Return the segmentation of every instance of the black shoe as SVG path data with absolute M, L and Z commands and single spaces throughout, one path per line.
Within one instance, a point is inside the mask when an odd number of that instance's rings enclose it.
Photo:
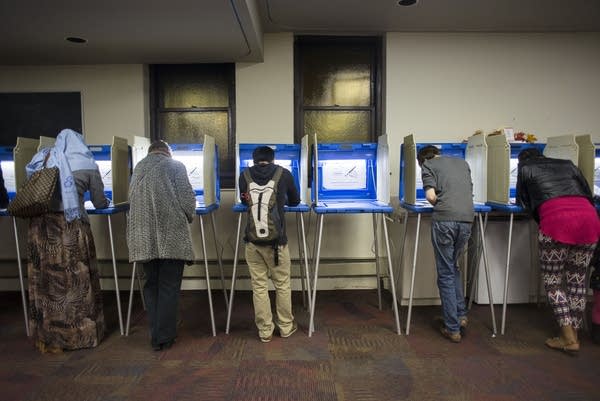
M 600 345 L 600 324 L 596 324 L 592 323 L 591 332 L 591 336 L 594 343 Z
M 153 352 L 154 351 L 161 351 L 163 347 L 162 344 L 157 344 L 159 345 L 152 345 Z

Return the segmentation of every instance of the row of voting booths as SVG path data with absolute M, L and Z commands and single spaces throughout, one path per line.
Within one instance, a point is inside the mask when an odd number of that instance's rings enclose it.
M 380 309 L 382 276 L 386 275 L 393 298 L 393 316 L 396 331 L 401 334 L 397 304 L 410 305 L 405 330 L 409 334 L 411 305 L 427 305 L 439 303 L 429 225 L 432 208 L 425 200 L 416 154 L 421 147 L 431 144 L 438 146 L 444 155 L 464 158 L 471 166 L 477 217 L 474 242 L 468 249 L 471 300 L 483 304 L 529 302 L 532 288 L 538 288 L 538 279 L 531 267 L 538 260 L 532 250 L 531 222 L 514 203 L 516 179 L 516 157 L 524 147 L 538 146 L 546 156 L 568 158 L 580 167 L 592 187 L 600 188 L 598 155 L 590 136 L 567 136 L 548 138 L 547 144 L 510 143 L 504 135 L 478 135 L 471 136 L 466 143 L 418 143 L 412 135 L 405 137 L 401 147 L 399 192 L 400 208 L 394 208 L 390 202 L 389 148 L 386 135 L 380 137 L 378 143 L 320 143 L 315 135 L 311 154 L 307 136 L 299 144 L 247 143 L 238 144 L 236 150 L 236 192 L 232 209 L 237 219 L 231 287 L 226 286 L 214 212 L 221 205 L 217 149 L 213 137 L 205 136 L 203 144 L 172 144 L 173 158 L 184 164 L 197 199 L 196 212 L 199 222 L 212 331 L 216 336 L 204 218 L 209 217 L 227 312 L 226 332 L 229 332 L 238 272 L 246 206 L 240 203 L 238 180 L 243 170 L 252 164 L 252 152 L 258 145 L 272 146 L 276 154 L 275 162 L 290 171 L 300 192 L 300 205 L 285 208 L 285 212 L 295 217 L 295 226 L 287 225 L 288 234 L 296 228 L 303 300 L 310 313 L 309 337 L 314 332 L 321 251 L 330 239 L 323 235 L 324 220 L 334 216 L 371 215 L 372 233 L 365 232 L 355 236 L 354 241 L 372 241 L 375 255 L 375 271 Z M 88 209 L 89 214 L 107 215 L 107 220 L 121 334 L 128 334 L 135 283 L 142 284 L 133 264 L 126 325 L 121 310 L 111 216 L 126 212 L 129 181 L 133 168 L 147 153 L 150 142 L 149 138 L 135 137 L 131 147 L 124 138 L 114 137 L 111 145 L 89 145 L 99 166 L 108 197 L 113 200 L 111 208 L 103 210 Z M 0 159 L 10 197 L 25 180 L 24 168 L 38 148 L 52 145 L 53 138 L 28 139 L 20 137 L 15 148 L 0 148 Z M 388 228 L 389 216 L 397 212 L 403 217 L 400 255 L 392 255 Z M 310 248 L 306 216 L 316 216 L 313 243 Z M 17 253 L 26 324 L 27 314 L 21 255 Z M 16 219 L 13 219 L 17 251 L 19 247 Z M 494 335 L 497 328 L 492 306 L 491 311 Z M 501 326 L 504 333 L 505 307 Z M 508 267 L 513 267 L 508 283 Z
M 568 135 L 548 138 L 546 143 L 531 143 L 509 142 L 503 134 L 475 134 L 465 143 L 418 143 L 412 135 L 405 137 L 401 151 L 400 182 L 400 205 L 405 224 L 399 263 L 395 266 L 401 270 L 398 274 L 401 284 L 398 291 L 401 302 L 409 305 L 409 316 L 407 320 L 407 333 L 410 326 L 410 309 L 413 303 L 420 305 L 439 304 L 439 296 L 436 284 L 435 262 L 430 237 L 430 218 L 426 215 L 433 210 L 426 202 L 422 186 L 420 169 L 416 161 L 416 155 L 419 149 L 427 145 L 436 145 L 442 155 L 464 158 L 470 166 L 473 184 L 474 202 L 477 218 L 471 241 L 461 266 L 468 266 L 467 274 L 462 278 L 470 283 L 468 295 L 471 303 L 490 304 L 492 320 L 493 334 L 497 333 L 493 304 L 503 303 L 501 334 L 505 332 L 507 303 L 525 303 L 540 297 L 540 285 L 535 224 L 515 202 L 518 159 L 518 153 L 529 147 L 536 147 L 547 157 L 569 159 L 581 169 L 592 190 L 598 191 L 600 155 L 590 135 Z

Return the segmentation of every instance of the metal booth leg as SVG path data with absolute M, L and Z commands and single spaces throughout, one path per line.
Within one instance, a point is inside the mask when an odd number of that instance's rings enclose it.
M 384 230 L 386 249 L 387 254 L 389 275 L 390 279 L 390 283 L 393 300 L 392 299 L 397 333 L 399 336 L 401 333 L 401 329 L 400 325 L 397 301 L 394 276 L 391 256 L 390 247 L 389 236 L 388 234 L 387 223 L 385 219 L 385 215 L 382 214 L 382 218 Z
M 506 311 L 507 305 L 507 297 L 509 276 L 511 248 L 512 236 L 513 222 L 514 214 L 510 212 L 509 234 L 508 238 L 507 255 L 506 262 L 505 279 L 503 297 L 502 321 L 501 324 L 501 334 L 504 335 L 505 333 Z
M 491 280 L 489 269 L 489 266 L 487 254 L 487 250 L 485 240 L 485 230 L 484 225 L 482 219 L 481 213 L 478 213 L 478 219 L 481 239 L 482 245 L 482 250 L 484 261 L 484 267 L 486 276 L 486 280 L 490 307 L 491 312 L 493 332 L 492 337 L 496 337 L 497 331 L 493 298 Z M 479 268 L 479 262 L 477 267 Z
M 420 229 L 421 218 L 421 214 L 419 212 L 417 215 L 417 223 L 414 248 L 411 278 L 411 282 L 409 296 L 409 301 L 407 318 L 406 329 L 406 334 L 409 335 L 410 331 L 411 316 L 414 290 L 415 275 L 417 260 Z
M 25 323 L 26 334 L 29 338 L 31 336 L 28 318 L 28 307 L 27 298 L 25 292 L 24 280 L 23 276 L 22 263 L 19 244 L 17 223 L 16 221 L 16 217 L 12 217 L 13 222 L 13 226 L 15 242 L 17 257 L 17 262 L 19 275 L 19 279 L 21 294 L 24 317 Z
M 222 286 L 225 300 L 226 309 L 228 309 L 228 302 L 229 302 L 225 284 L 224 273 L 222 259 L 222 252 L 219 251 L 219 246 L 217 238 L 216 230 L 216 226 L 214 212 L 210 213 L 211 220 L 211 224 L 213 235 L 215 246 L 215 250 L 217 255 L 217 259 L 220 271 L 221 281 Z
M 310 307 L 312 300 L 310 289 L 310 277 L 309 266 L 308 253 L 305 228 L 303 215 L 300 213 L 301 232 L 302 238 L 303 254 L 305 271 L 308 302 L 309 307 Z
M 314 315 L 316 299 L 316 295 L 318 278 L 318 272 L 320 255 L 322 235 L 324 214 L 318 214 L 318 233 L 316 239 L 317 244 L 316 249 L 316 254 L 314 258 L 314 278 L 313 289 L 312 302 L 310 312 L 309 327 L 308 336 L 311 337 L 314 330 Z
M 238 220 L 236 238 L 236 242 L 234 254 L 233 267 L 231 282 L 231 287 L 229 299 L 226 326 L 226 334 L 229 334 L 232 309 L 234 299 L 235 285 L 236 275 L 238 259 L 240 236 L 242 213 L 239 213 Z
M 382 300 L 381 281 L 381 277 L 379 256 L 378 239 L 377 240 L 378 235 L 377 230 L 377 214 L 372 212 L 372 219 L 374 239 L 375 255 L 376 272 L 377 282 L 378 302 L 379 310 L 382 310 Z
M 115 253 L 113 236 L 111 219 L 111 215 L 107 215 L 108 221 L 109 233 L 111 250 L 113 269 L 115 284 L 115 289 L 117 304 L 120 332 L 121 335 L 124 335 L 123 320 L 121 306 L 120 295 L 118 281 L 118 276 L 116 262 L 116 258 Z
M 130 288 L 127 317 L 126 324 L 125 335 L 128 336 L 129 334 L 130 325 L 130 321 L 132 309 L 133 298 L 134 292 L 134 285 L 136 277 L 136 272 L 137 262 L 134 262 L 133 264 Z M 139 290 L 143 292 L 141 289 Z M 143 300 L 143 295 L 142 298 Z
M 211 325 L 213 337 L 216 336 L 216 330 L 215 323 L 213 306 L 211 292 L 210 281 L 210 277 L 208 265 L 208 257 L 206 249 L 206 245 L 204 228 L 203 219 L 201 215 L 199 217 L 200 222 L 202 245 L 204 259 L 206 280 L 207 288 L 207 292 L 209 304 L 209 308 L 211 321 Z

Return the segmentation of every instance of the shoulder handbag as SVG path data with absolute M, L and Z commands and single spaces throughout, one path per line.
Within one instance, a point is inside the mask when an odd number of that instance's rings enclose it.
M 15 197 L 9 204 L 7 210 L 11 216 L 27 218 L 39 216 L 48 213 L 52 199 L 56 189 L 60 170 L 56 167 L 46 168 L 46 163 L 50 154 L 49 151 L 44 160 L 42 169 L 34 172 L 22 187 L 17 192 Z

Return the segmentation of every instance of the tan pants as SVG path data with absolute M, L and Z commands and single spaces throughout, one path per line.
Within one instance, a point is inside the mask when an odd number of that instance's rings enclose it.
M 275 323 L 283 336 L 287 335 L 292 329 L 294 319 L 291 304 L 290 257 L 288 245 L 278 246 L 279 265 L 275 266 L 274 255 L 275 250 L 270 245 L 264 246 L 257 245 L 247 242 L 245 248 L 246 261 L 249 266 L 253 291 L 253 302 L 255 314 L 255 322 L 261 338 L 267 338 L 272 335 L 275 328 L 272 316 L 271 307 L 268 291 L 270 278 L 275 288 L 276 294 L 276 305 L 277 319 Z

